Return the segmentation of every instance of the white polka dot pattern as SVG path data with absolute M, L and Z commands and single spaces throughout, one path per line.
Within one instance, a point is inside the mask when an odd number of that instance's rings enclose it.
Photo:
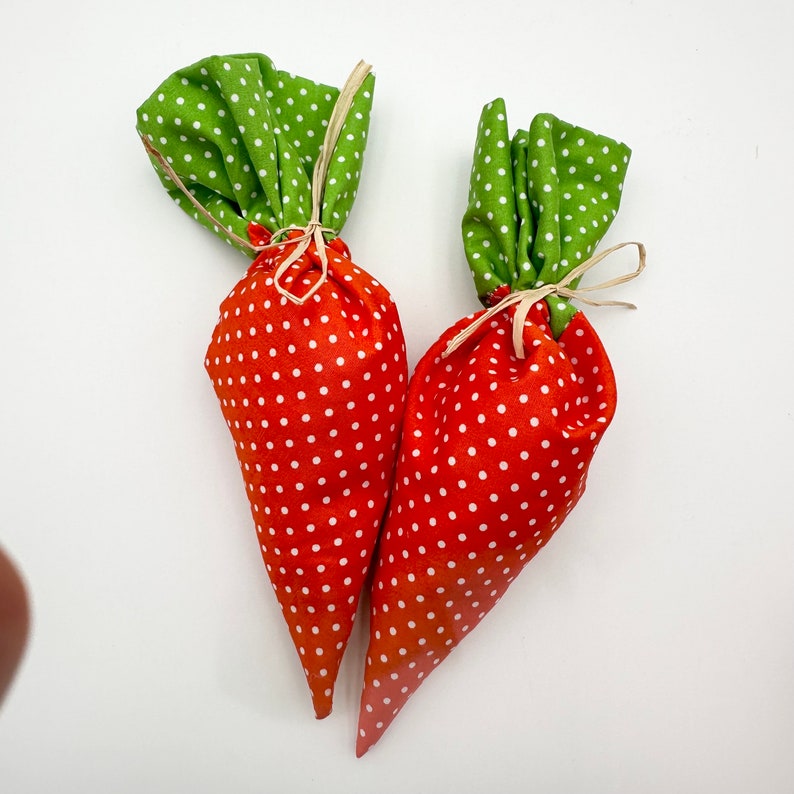
M 577 314 L 557 341 L 552 337 L 546 303 L 538 302 L 531 310 L 523 336 L 528 358 L 520 360 L 513 355 L 510 312 L 496 318 L 446 359 L 440 358 L 450 339 L 473 321 L 468 317 L 447 331 L 420 361 L 410 384 L 392 499 L 382 534 L 371 596 L 371 624 L 356 752 L 361 755 L 375 743 L 423 680 L 497 603 L 513 580 L 559 527 L 583 493 L 589 463 L 615 409 L 615 383 L 606 352 L 582 313 Z
M 298 306 L 275 288 L 272 272 L 296 249 L 286 246 L 264 250 L 225 301 L 205 362 L 234 441 L 266 568 L 303 666 L 318 719 L 330 713 L 334 685 L 388 498 L 407 381 L 404 339 L 395 307 L 387 290 L 349 260 L 348 249 L 338 236 L 355 199 L 369 122 L 374 78 L 370 73 L 356 92 L 333 151 L 322 191 L 321 220 L 328 243 L 329 271 L 325 281 L 314 244 L 280 277 L 280 285 L 305 301 Z M 286 226 L 304 227 L 311 218 L 314 167 L 340 91 L 279 70 L 262 54 L 209 57 L 170 76 L 138 110 L 138 127 L 159 177 L 177 203 L 202 224 L 250 255 L 245 238 L 255 247 L 271 243 L 271 233 Z M 183 191 L 189 191 L 209 217 L 197 211 Z M 309 297 L 309 286 L 320 283 L 319 289 Z
M 478 294 L 486 305 L 493 302 L 491 295 L 504 286 L 516 292 L 557 282 L 591 255 L 610 226 L 619 207 L 630 151 L 626 145 L 563 121 L 548 113 L 535 116 L 528 130 L 518 130 L 510 139 L 504 101 L 498 98 L 484 107 L 479 124 L 470 183 L 468 207 L 462 223 L 465 249 Z M 577 310 L 564 299 L 556 298 L 548 300 L 553 335 L 557 338 Z
M 255 262 L 221 306 L 221 313 L 205 362 L 235 444 L 264 562 L 304 669 L 318 718 L 330 713 L 334 683 L 352 625 L 388 498 L 407 383 L 405 348 L 397 311 L 387 291 L 351 261 L 345 245 L 338 237 L 329 244 L 329 277 L 309 301 L 297 306 L 276 291 L 271 272 L 290 252 L 289 248 L 268 249 Z M 313 245 L 282 282 L 293 294 L 304 295 L 320 274 L 319 260 Z
M 202 206 L 219 222 L 216 226 L 200 215 L 152 157 L 153 166 L 175 202 L 200 223 L 227 239 L 224 228 L 246 239 L 249 220 L 273 231 L 286 226 L 305 226 L 311 215 L 311 176 L 339 90 L 278 70 L 264 54 L 242 55 L 213 56 L 185 68 L 168 78 L 138 110 L 138 130 L 164 157 Z M 335 148 L 327 176 L 321 218 L 323 225 L 339 233 L 349 215 L 358 188 L 371 110 L 374 75 L 369 75 L 356 95 Z
M 371 625 L 359 719 L 358 756 L 375 744 L 414 691 L 501 598 L 515 577 L 552 536 L 583 494 L 589 463 L 615 411 L 616 393 L 612 369 L 599 339 L 582 314 L 556 294 L 533 305 L 522 330 L 526 359 L 515 357 L 512 340 L 515 305 L 497 314 L 452 351 L 447 344 L 474 321 L 470 317 L 448 330 L 421 360 L 411 381 L 392 497 L 379 548 L 371 601 Z M 509 294 L 556 283 L 591 256 L 617 211 L 630 152 L 626 146 L 545 114 L 536 116 L 529 129 L 509 137 L 504 101 L 498 99 L 483 108 L 477 134 L 468 205 L 462 224 L 464 247 L 481 301 L 493 307 Z

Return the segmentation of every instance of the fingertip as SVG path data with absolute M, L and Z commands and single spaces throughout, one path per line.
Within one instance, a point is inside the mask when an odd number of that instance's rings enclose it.
M 30 612 L 26 586 L 19 571 L 4 552 L 0 548 L 0 704 L 10 686 L 22 657 L 29 633 Z

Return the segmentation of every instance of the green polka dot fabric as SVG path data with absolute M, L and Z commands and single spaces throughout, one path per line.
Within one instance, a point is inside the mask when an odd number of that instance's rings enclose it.
M 137 111 L 137 129 L 161 154 L 201 205 L 226 229 L 247 240 L 248 222 L 255 221 L 273 232 L 289 226 L 304 227 L 310 219 L 312 204 L 312 172 L 340 89 L 277 70 L 271 60 L 261 53 L 209 57 L 182 69 L 165 80 Z M 321 218 L 322 224 L 338 234 L 348 217 L 357 192 L 370 117 L 375 76 L 370 74 L 357 92 L 336 145 L 326 179 Z M 173 200 L 200 223 L 228 240 L 225 231 L 199 214 L 153 156 L 149 158 Z
M 519 129 L 510 140 L 504 101 L 498 98 L 484 107 L 480 119 L 471 176 L 468 206 L 462 224 L 465 251 L 480 299 L 488 305 L 494 293 L 531 289 L 561 280 L 567 273 L 592 255 L 618 210 L 631 149 L 624 144 L 560 120 L 548 113 L 535 116 L 528 131 Z M 568 301 L 555 296 L 548 299 L 552 332 L 556 339 L 577 311 Z

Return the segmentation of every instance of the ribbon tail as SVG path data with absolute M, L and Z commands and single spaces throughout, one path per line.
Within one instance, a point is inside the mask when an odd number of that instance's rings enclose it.
M 516 307 L 513 318 L 512 329 L 512 341 L 515 354 L 518 359 L 526 359 L 526 353 L 523 342 L 523 334 L 524 328 L 529 311 L 536 301 L 531 299 L 523 299 Z
M 313 232 L 313 236 L 317 253 L 320 260 L 321 268 L 321 275 L 303 297 L 295 302 L 302 304 L 309 300 L 320 288 L 327 279 L 328 269 L 328 261 L 325 240 L 323 236 L 324 228 L 317 226 Z
M 614 300 L 596 300 L 590 299 L 580 294 L 573 296 L 576 300 L 595 307 L 622 307 L 632 309 L 637 309 L 636 305 L 630 302 Z
M 573 290 L 562 288 L 557 290 L 556 294 L 562 297 L 578 301 L 596 307 L 623 307 L 633 309 L 637 309 L 636 305 L 630 302 L 617 300 L 599 300 L 586 297 L 583 293 L 603 289 L 603 285 L 596 285 L 598 286 L 587 288 L 580 288 Z
M 471 323 L 455 335 L 450 341 L 441 355 L 442 359 L 447 358 L 481 327 L 495 315 L 504 309 L 503 302 L 502 302 L 485 311 L 474 319 Z
M 478 316 L 467 326 L 458 333 L 448 344 L 441 356 L 442 359 L 446 358 L 456 350 L 480 328 L 495 316 L 506 311 L 512 305 L 521 301 L 523 297 L 524 293 L 510 293 L 498 303 L 482 313 Z
M 299 297 L 294 295 L 281 284 L 281 279 L 293 264 L 301 258 L 308 248 L 310 241 L 310 235 L 305 235 L 296 245 L 290 254 L 279 266 L 273 278 L 274 285 L 278 293 L 292 302 L 298 305 L 302 305 L 309 296 Z

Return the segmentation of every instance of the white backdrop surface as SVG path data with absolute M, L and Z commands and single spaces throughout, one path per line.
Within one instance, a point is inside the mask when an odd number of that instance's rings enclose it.
M 794 403 L 791 238 L 794 49 L 792 4 L 604 0 L 600 2 L 416 2 L 161 2 L 56 4 L 7 0 L 0 29 L 2 188 L 0 195 L 0 542 L 24 570 L 33 603 L 33 631 L 25 660 L 0 715 L 0 789 L 6 794 L 285 792 L 644 794 L 687 792 L 790 794 L 794 789 L 794 464 Z M 617 415 L 596 456 L 585 497 L 547 549 L 532 562 L 499 605 L 418 692 L 375 749 L 358 761 L 353 752 L 366 620 L 359 621 L 342 668 L 332 717 L 315 722 L 302 674 L 265 576 L 231 444 L 202 365 L 220 301 L 245 269 L 246 260 L 175 209 L 158 183 L 134 131 L 134 109 L 169 73 L 208 54 L 263 51 L 281 68 L 339 86 L 359 57 L 374 63 L 377 80 L 372 126 L 357 205 L 344 234 L 356 260 L 390 288 L 400 308 L 412 364 L 450 323 L 477 308 L 459 236 L 476 125 L 482 104 L 504 95 L 512 129 L 544 111 L 627 142 L 634 150 L 620 212 L 605 243 L 638 238 L 648 246 L 649 270 L 616 296 L 637 302 L 639 312 L 603 309 L 587 312 L 613 360 L 620 396 Z M 632 264 L 628 253 L 598 273 L 606 278 Z

